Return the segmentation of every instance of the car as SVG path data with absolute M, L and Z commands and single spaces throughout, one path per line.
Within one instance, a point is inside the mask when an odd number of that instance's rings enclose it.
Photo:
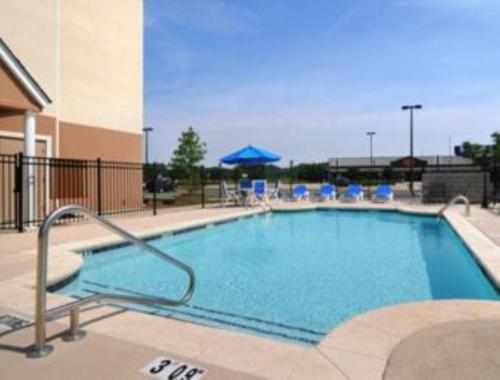
M 170 177 L 166 176 L 159 175 L 157 178 L 156 189 L 157 187 L 157 192 L 170 192 L 175 190 L 175 184 L 173 180 Z
M 338 177 L 337 177 L 334 183 L 338 186 L 348 186 L 351 182 L 351 180 L 349 178 L 341 176 L 340 176 Z

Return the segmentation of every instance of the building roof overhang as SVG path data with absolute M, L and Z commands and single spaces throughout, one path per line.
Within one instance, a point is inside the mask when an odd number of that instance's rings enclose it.
M 23 88 L 42 110 L 53 102 L 33 77 L 4 41 L 0 37 L 0 59 Z

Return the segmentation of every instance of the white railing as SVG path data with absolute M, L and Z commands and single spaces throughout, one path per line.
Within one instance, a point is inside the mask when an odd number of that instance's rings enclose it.
M 185 304 L 192 296 L 195 286 L 195 276 L 192 268 L 136 237 L 110 221 L 105 219 L 78 205 L 68 205 L 59 208 L 52 212 L 44 221 L 38 233 L 37 264 L 35 317 L 35 342 L 26 355 L 31 358 L 38 358 L 46 356 L 52 352 L 52 347 L 46 344 L 46 321 L 54 319 L 69 313 L 70 317 L 70 328 L 64 338 L 67 342 L 80 339 L 85 336 L 85 332 L 79 329 L 79 311 L 81 306 L 98 301 L 107 300 L 151 305 L 178 306 Z M 189 278 L 189 285 L 187 290 L 180 299 L 171 299 L 159 297 L 143 297 L 114 294 L 98 294 L 74 301 L 46 311 L 47 287 L 48 241 L 50 230 L 54 223 L 62 217 L 75 213 L 81 213 L 95 220 L 108 229 L 129 242 L 138 246 L 146 251 L 186 272 Z
M 458 195 L 454 197 L 445 205 L 438 211 L 438 218 L 441 218 L 445 211 L 450 207 L 460 201 L 462 201 L 465 205 L 465 212 L 467 217 L 471 215 L 470 208 L 470 202 L 468 198 L 464 195 Z

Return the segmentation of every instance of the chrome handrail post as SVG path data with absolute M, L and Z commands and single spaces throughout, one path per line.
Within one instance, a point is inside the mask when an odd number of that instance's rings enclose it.
M 438 219 L 440 218 L 449 207 L 455 204 L 459 201 L 463 201 L 465 205 L 465 213 L 468 218 L 471 214 L 471 208 L 469 199 L 464 195 L 457 195 L 447 202 L 447 204 L 442 207 L 438 212 Z
M 79 317 L 80 315 L 80 307 L 75 305 L 70 311 L 70 327 L 67 333 L 63 335 L 62 340 L 69 342 L 80 340 L 86 336 L 86 332 L 80 329 Z
M 45 313 L 46 307 L 47 269 L 47 240 L 43 232 L 44 230 L 42 226 L 39 232 L 38 250 L 37 257 L 38 262 L 37 267 L 37 272 L 36 279 L 37 277 L 36 300 L 35 325 L 36 332 L 35 349 L 40 352 L 44 352 L 46 334 L 45 327 L 46 317 Z
M 34 358 L 43 357 L 49 354 L 53 351 L 51 346 L 46 345 L 46 311 L 47 273 L 48 259 L 47 255 L 48 243 L 48 233 L 53 222 L 59 215 L 55 212 L 45 219 L 40 228 L 38 233 L 37 252 L 36 294 L 35 309 L 35 340 L 34 347 L 28 351 L 28 357 Z
M 85 332 L 79 330 L 79 308 L 84 305 L 101 300 L 109 300 L 144 304 L 149 305 L 159 304 L 167 306 L 180 306 L 189 301 L 193 294 L 195 287 L 195 274 L 191 267 L 173 257 L 150 245 L 111 222 L 93 213 L 84 207 L 76 205 L 67 205 L 59 208 L 46 217 L 41 226 L 38 234 L 37 255 L 36 291 L 35 314 L 35 343 L 27 353 L 29 358 L 38 358 L 46 356 L 52 351 L 52 347 L 46 344 L 46 321 L 66 314 L 70 311 L 70 329 L 63 339 L 67 341 L 77 340 L 85 336 Z M 175 266 L 186 273 L 189 278 L 189 285 L 183 296 L 178 299 L 172 299 L 152 296 L 148 297 L 132 296 L 113 294 L 99 294 L 65 304 L 46 311 L 47 288 L 48 249 L 49 233 L 52 226 L 62 216 L 72 213 L 82 213 L 95 220 L 112 232 L 120 236 L 125 240 L 136 245 L 157 257 Z

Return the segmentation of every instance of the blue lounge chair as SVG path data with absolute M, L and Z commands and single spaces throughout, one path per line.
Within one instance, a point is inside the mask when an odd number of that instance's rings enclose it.
M 261 205 L 267 205 L 268 201 L 267 188 L 267 181 L 265 180 L 253 180 L 251 184 L 252 186 L 252 201 L 259 203 Z
M 378 185 L 372 199 L 375 202 L 385 202 L 393 200 L 394 196 L 394 194 L 392 186 L 388 184 L 380 184 L 382 185 Z
M 349 184 L 343 196 L 343 200 L 346 201 L 356 201 L 363 200 L 364 196 L 364 194 L 362 186 L 358 184 Z
M 295 185 L 292 192 L 292 199 L 295 200 L 301 200 L 306 199 L 309 197 L 309 193 L 306 186 L 307 185 L 301 184 L 297 185 Z
M 240 180 L 239 185 L 239 189 L 245 191 L 250 190 L 252 188 L 252 184 L 250 180 L 245 178 L 245 179 Z
M 333 200 L 336 198 L 336 188 L 335 186 L 328 183 L 326 183 L 321 185 L 319 193 L 319 198 L 324 201 Z
M 244 178 L 239 181 L 238 189 L 238 193 L 242 201 L 242 203 L 244 207 L 248 207 L 250 204 L 252 200 L 252 183 L 248 178 Z

